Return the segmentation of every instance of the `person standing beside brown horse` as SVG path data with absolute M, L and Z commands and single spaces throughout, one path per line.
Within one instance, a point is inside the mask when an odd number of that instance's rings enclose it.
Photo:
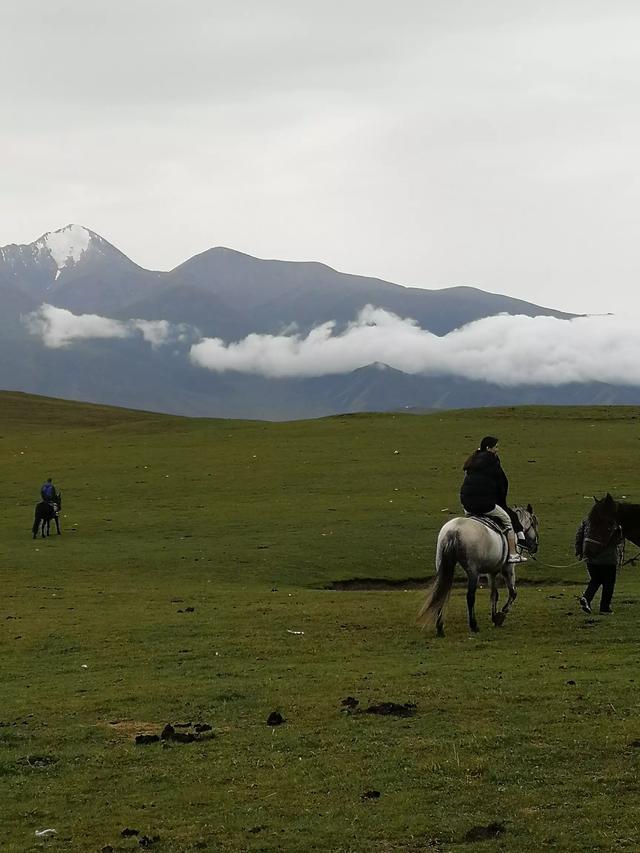
M 601 586 L 602 587 L 599 614 L 612 614 L 611 603 L 615 587 L 617 572 L 624 558 L 624 545 L 625 533 L 619 519 L 621 506 L 628 508 L 634 505 L 620 505 L 608 493 L 605 498 L 596 502 L 590 513 L 581 523 L 576 533 L 575 542 L 575 552 L 578 559 L 585 560 L 590 580 L 583 594 L 579 599 L 579 603 L 584 613 L 591 614 L 591 602 Z

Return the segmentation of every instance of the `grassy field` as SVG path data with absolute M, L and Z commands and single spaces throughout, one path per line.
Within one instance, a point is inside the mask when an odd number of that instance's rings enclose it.
M 0 850 L 156 851 L 494 851 L 639 849 L 640 703 L 636 630 L 640 599 L 637 569 L 624 569 L 616 592 L 613 617 L 586 617 L 575 607 L 585 570 L 573 560 L 573 534 L 593 495 L 607 491 L 640 502 L 638 462 L 640 410 L 627 408 L 478 410 L 430 415 L 360 415 L 286 424 L 190 420 L 0 393 L 0 452 L 3 466 L 2 597 L 0 608 Z M 430 576 L 437 530 L 457 510 L 461 463 L 486 432 L 498 435 L 513 502 L 533 502 L 541 523 L 540 560 L 520 568 L 521 594 L 503 629 L 491 628 L 487 591 L 478 594 L 479 636 L 468 634 L 462 588 L 453 592 L 443 641 L 413 625 L 423 593 L 402 584 L 394 591 L 330 591 L 331 582 L 360 578 L 400 580 Z M 39 485 L 49 475 L 63 491 L 63 536 L 33 542 L 30 531 Z M 168 722 L 185 734 L 201 723 L 213 726 L 188 744 L 170 740 L 137 745 L 136 734 L 159 734 Z M 414 703 L 412 717 L 380 716 L 363 711 L 380 702 Z M 286 719 L 282 726 L 267 726 L 267 716 L 276 709 Z M 360 701 L 351 714 L 341 703 L 348 696 Z M 36 837 L 46 827 L 57 834 Z

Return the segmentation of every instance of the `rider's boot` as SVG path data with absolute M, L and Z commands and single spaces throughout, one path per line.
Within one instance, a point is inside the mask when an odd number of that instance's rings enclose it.
M 517 551 L 516 538 L 514 531 L 512 530 L 507 533 L 507 539 L 509 550 L 509 554 L 506 562 L 513 563 L 526 562 L 528 559 Z

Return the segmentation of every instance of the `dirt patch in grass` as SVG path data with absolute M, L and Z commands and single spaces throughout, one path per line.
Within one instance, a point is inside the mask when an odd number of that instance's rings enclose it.
M 99 721 L 97 725 L 108 729 L 128 738 L 140 734 L 156 734 L 162 727 L 161 723 L 145 721 L 129 720 L 115 720 L 113 721 Z
M 355 578 L 333 581 L 325 586 L 324 588 L 328 590 L 340 590 L 344 591 L 359 590 L 401 590 L 411 588 L 421 588 L 427 586 L 432 577 L 413 577 L 402 579 L 378 578 Z
M 399 579 L 391 578 L 355 578 L 332 581 L 323 588 L 326 590 L 350 591 L 401 590 L 424 588 L 432 581 L 433 575 L 422 577 L 412 577 Z M 566 581 L 554 579 L 518 578 L 517 586 L 533 586 L 537 587 L 558 586 L 578 586 L 583 585 L 583 581 Z M 454 581 L 454 587 L 466 587 L 467 583 L 466 579 L 459 578 Z M 484 576 L 481 576 L 481 586 L 485 585 Z

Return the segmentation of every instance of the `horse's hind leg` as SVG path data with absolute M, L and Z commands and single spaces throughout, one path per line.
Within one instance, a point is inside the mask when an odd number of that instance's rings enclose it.
M 495 574 L 490 574 L 491 592 L 491 615 L 492 621 L 495 627 L 501 627 L 505 620 L 505 613 L 497 611 L 499 592 L 497 582 L 497 578 Z
M 468 578 L 467 599 L 469 626 L 472 632 L 478 632 L 479 630 L 475 614 L 475 598 L 478 581 L 478 575 L 474 572 L 469 574 Z
M 489 580 L 491 583 L 491 620 L 498 629 L 504 621 L 504 616 L 502 613 L 498 613 L 498 580 L 495 575 L 489 575 Z
M 437 613 L 436 622 L 436 633 L 438 637 L 445 637 L 443 617 L 443 612 L 441 608 Z

